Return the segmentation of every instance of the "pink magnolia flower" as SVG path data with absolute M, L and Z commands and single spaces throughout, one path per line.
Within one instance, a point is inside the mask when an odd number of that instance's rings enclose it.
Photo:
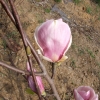
M 92 87 L 87 86 L 82 86 L 78 87 L 78 88 L 74 90 L 74 94 L 75 100 L 98 100 L 98 95 L 94 93 L 96 92 L 91 88 Z
M 62 61 L 68 58 L 69 57 L 65 56 L 65 54 L 71 45 L 72 41 L 72 37 L 70 28 L 67 23 L 63 22 L 62 19 L 55 20 L 51 19 L 52 20 L 48 20 L 38 27 L 37 27 L 34 35 L 35 37 L 35 39 L 42 52 L 41 54 L 39 50 L 39 52 L 45 60 L 47 60 L 51 62 L 57 62 Z
M 39 87 L 41 95 L 46 96 L 46 94 L 43 83 L 42 84 L 42 80 L 40 76 L 36 76 L 37 83 Z M 34 81 L 33 80 L 32 76 L 27 76 L 28 81 L 30 89 L 31 88 L 36 94 L 37 92 Z M 30 73 L 30 69 L 28 61 L 27 64 L 27 69 Z M 35 70 L 34 70 L 35 72 L 37 71 Z

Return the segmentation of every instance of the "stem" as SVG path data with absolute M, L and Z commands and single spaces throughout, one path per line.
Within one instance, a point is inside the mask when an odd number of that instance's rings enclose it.
M 21 70 L 17 68 L 16 68 L 5 63 L 0 61 L 0 65 L 12 70 L 17 72 L 23 75 L 30 75 L 30 73 L 28 72 L 23 71 L 25 70 Z
M 32 75 L 32 74 L 27 71 L 19 69 L 17 67 L 9 65 L 1 61 L 0 60 L 0 65 L 5 67 L 9 69 L 19 73 L 23 75 L 29 75 L 27 76 Z M 35 75 L 38 76 L 44 76 L 44 73 L 39 72 L 35 72 Z
M 5 0 L 0 0 L 0 2 L 2 5 L 2 6 L 6 12 L 9 17 L 10 17 L 12 22 L 15 23 L 15 20 L 10 10 L 9 9 L 8 5 L 3 1 Z
M 40 75 L 44 75 L 45 79 L 46 78 L 52 89 L 55 97 L 56 97 L 57 100 L 61 100 L 58 94 L 55 86 L 53 81 L 48 74 L 45 67 L 41 61 L 38 55 L 32 45 L 25 33 L 22 29 L 22 26 L 19 25 L 21 25 L 20 20 L 17 19 L 19 19 L 18 14 L 17 14 L 13 11 L 13 14 L 11 13 L 8 7 L 3 1 L 4 0 L 0 0 L 0 2 L 5 10 L 12 21 L 18 30 L 21 34 L 22 36 L 23 42 L 26 42 L 24 43 L 25 49 L 27 45 L 29 45 L 32 53 L 34 56 L 40 68 L 42 69 L 43 73 L 40 73 Z M 13 7 L 13 3 L 12 5 L 11 3 L 12 9 L 13 10 L 15 10 L 14 5 Z M 31 62 L 29 60 L 28 58 L 28 60 L 31 67 Z M 10 0 L 9 0 L 9 2 L 13 2 Z
M 32 71 L 32 64 L 31 59 L 29 55 L 27 55 L 27 45 L 28 47 L 26 40 L 23 29 L 22 30 L 22 26 L 17 12 L 15 8 L 14 4 L 12 0 L 9 0 L 10 5 L 12 10 L 13 15 L 15 19 L 16 25 L 22 37 L 23 42 L 25 49 L 28 60 L 31 70 L 34 83 L 35 83 L 35 88 L 36 86 L 38 96 L 40 100 L 42 100 L 42 97 L 40 92 L 39 87 L 37 83 L 36 77 L 34 73 L 34 71 Z
M 16 24 L 17 28 L 18 28 L 19 32 L 20 33 L 22 37 L 23 43 L 26 49 L 27 43 L 24 35 L 24 31 L 23 31 L 21 23 L 17 12 L 14 6 L 13 0 L 8 0 L 10 4 L 12 11 Z
M 52 74 L 51 78 L 53 79 L 55 74 L 56 68 L 55 63 L 52 63 Z

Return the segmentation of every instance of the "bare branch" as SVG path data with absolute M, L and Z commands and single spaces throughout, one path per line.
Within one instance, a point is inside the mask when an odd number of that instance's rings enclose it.
M 34 82 L 36 87 L 38 96 L 40 100 L 42 100 L 42 98 L 39 88 L 36 78 L 35 73 L 34 75 L 34 71 L 32 71 L 32 64 L 30 56 L 27 54 L 27 45 L 28 47 L 26 40 L 23 29 L 22 30 L 22 26 L 17 12 L 13 2 L 14 1 L 10 0 L 9 1 L 12 11 L 13 15 L 15 19 L 16 25 L 18 29 L 20 34 L 21 34 L 23 42 L 25 49 L 28 60 L 31 70 L 33 79 Z
M 17 72 L 23 75 L 30 75 L 30 73 L 26 71 L 22 70 L 19 69 L 9 65 L 5 63 L 0 61 L 0 65 L 12 70 Z
M 14 4 L 13 5 L 12 0 L 9 0 L 9 2 L 10 2 L 13 13 L 14 14 L 11 13 L 7 5 L 5 5 L 7 4 L 2 1 L 4 0 L 0 0 L 0 2 L 5 10 L 12 21 L 18 30 L 21 34 L 25 48 L 25 50 L 28 45 L 29 45 L 30 48 L 32 53 L 34 56 L 40 68 L 42 69 L 43 73 L 37 73 L 44 76 L 50 85 L 53 91 L 54 95 L 55 96 L 57 100 L 61 100 L 57 92 L 56 88 L 54 84 L 53 79 L 51 79 L 47 72 L 45 67 L 43 63 L 41 61 L 38 55 L 32 45 L 27 36 L 23 30 L 21 24 L 17 13 L 16 12 Z M 28 60 L 30 66 L 32 69 L 32 63 L 29 55 L 27 55 L 27 53 L 26 53 Z M 38 95 L 40 99 L 41 100 L 40 94 L 38 94 Z M 33 75 L 33 80 L 34 78 L 34 73 L 32 73 Z M 5 66 L 3 63 L 2 67 L 4 65 Z

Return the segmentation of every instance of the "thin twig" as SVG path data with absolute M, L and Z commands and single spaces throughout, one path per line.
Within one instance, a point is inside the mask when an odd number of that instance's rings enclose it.
M 61 100 L 58 94 L 53 81 L 48 74 L 45 67 L 41 61 L 39 57 L 36 52 L 32 46 L 32 45 L 29 40 L 24 31 L 24 35 L 25 37 L 23 38 L 26 38 L 27 44 L 30 46 L 32 53 L 34 56 L 38 64 L 42 70 L 45 78 L 46 78 L 52 89 L 55 97 L 56 97 L 57 100 Z M 14 20 L 12 21 L 17 28 L 19 32 L 20 32 L 20 31 L 17 26 L 15 22 L 14 18 L 13 18 L 11 13 L 8 14 L 8 16 L 12 19 L 10 20 Z M 10 11 L 8 8 L 4 8 L 7 13 L 7 9 Z M 3 0 L 0 0 L 1 4 L 3 4 L 1 1 Z M 3 7 L 5 7 L 4 5 Z
M 0 61 L 0 65 L 5 67 L 9 69 L 19 73 L 23 75 L 29 75 L 27 76 L 32 75 L 32 74 L 27 71 L 19 69 L 17 67 L 9 65 L 4 62 Z M 38 76 L 44 76 L 44 73 L 39 72 L 35 72 L 35 75 Z
M 10 4 L 12 11 L 13 16 L 15 20 L 17 28 L 18 28 L 20 34 L 21 34 L 24 46 L 25 46 L 25 48 L 28 46 L 24 35 L 24 31 L 23 31 L 21 23 L 17 12 L 14 5 L 13 0 L 8 0 Z
M 0 0 L 0 2 L 2 5 L 2 6 L 6 12 L 9 17 L 10 17 L 12 22 L 15 23 L 15 20 L 10 10 L 9 9 L 8 5 L 6 4 L 4 0 Z
M 26 71 L 22 70 L 19 69 L 14 67 L 15 66 L 12 66 L 0 61 L 0 65 L 12 70 L 17 72 L 23 75 L 30 75 L 30 73 Z
M 52 74 L 51 79 L 53 79 L 55 74 L 56 68 L 55 63 L 52 63 Z
M 23 29 L 22 30 L 22 26 L 17 12 L 13 2 L 14 1 L 10 0 L 9 1 L 12 11 L 13 15 L 15 19 L 16 25 L 17 26 L 22 37 L 23 42 L 25 49 L 28 60 L 31 70 L 33 79 L 34 82 L 36 87 L 38 96 L 40 100 L 42 100 L 42 98 L 39 88 L 36 78 L 36 77 L 33 71 L 32 70 L 32 64 L 31 59 L 29 55 L 27 55 L 27 51 L 26 50 L 28 45 L 27 44 L 26 40 Z

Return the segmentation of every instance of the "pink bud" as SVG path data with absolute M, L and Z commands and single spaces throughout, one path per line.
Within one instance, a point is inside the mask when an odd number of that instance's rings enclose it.
M 43 85 L 41 77 L 37 76 L 36 77 L 37 83 L 39 87 L 41 95 L 46 96 L 45 90 Z M 36 94 L 37 92 L 34 81 L 33 80 L 32 76 L 29 76 L 28 79 L 29 86 Z
M 65 55 L 65 54 L 69 48 L 72 42 L 72 37 L 70 28 L 67 23 L 63 22 L 62 19 L 55 20 L 51 19 L 52 20 L 48 20 L 38 27 L 35 32 L 35 39 L 42 52 L 42 57 L 47 60 L 51 62 L 55 62 L 62 61 L 68 58 Z
M 46 96 L 46 95 L 43 83 L 42 84 L 42 80 L 40 76 L 36 76 L 37 83 L 39 87 L 41 94 L 41 95 Z M 29 86 L 36 94 L 37 92 L 34 81 L 33 80 L 32 76 L 28 76 L 27 78 L 28 80 Z M 30 73 L 30 69 L 28 61 L 27 64 L 27 69 Z M 34 70 L 35 72 L 37 71 L 35 70 Z
M 91 88 L 92 87 L 87 86 L 82 86 L 78 87 L 78 88 L 74 90 L 74 94 L 75 100 L 98 100 L 98 95 L 94 93 L 96 92 Z

